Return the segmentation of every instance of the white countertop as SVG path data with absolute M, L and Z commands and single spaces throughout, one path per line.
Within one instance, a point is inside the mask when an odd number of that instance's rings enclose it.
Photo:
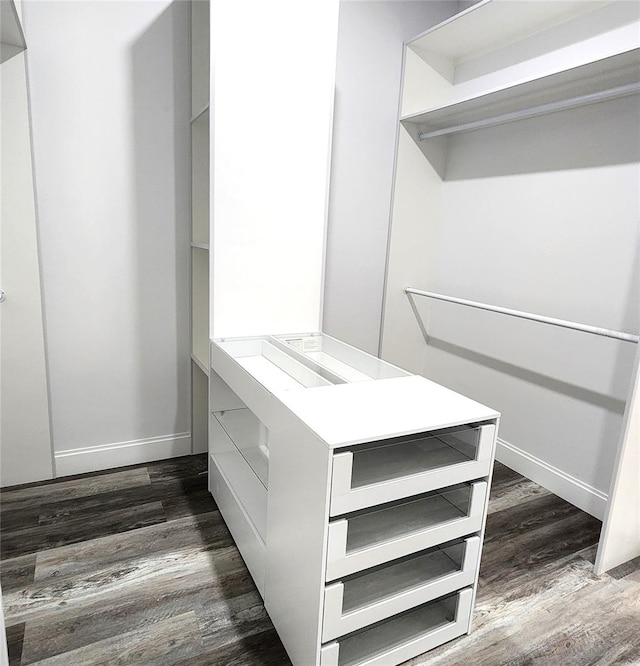
M 278 397 L 288 408 L 331 448 L 471 423 L 499 418 L 498 412 L 423 377 L 413 376 L 311 388 L 280 393 Z

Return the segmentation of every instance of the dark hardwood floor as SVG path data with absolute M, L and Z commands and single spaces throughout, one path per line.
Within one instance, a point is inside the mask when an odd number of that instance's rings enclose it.
M 1 579 L 11 665 L 96 665 L 265 666 L 290 664 L 263 606 L 260 597 L 207 490 L 206 456 L 200 455 L 5 489 L 0 493 Z M 501 465 L 496 466 L 472 633 L 409 662 L 412 666 L 508 665 L 584 666 L 588 664 L 640 664 L 640 560 L 596 578 L 592 564 L 601 523 Z

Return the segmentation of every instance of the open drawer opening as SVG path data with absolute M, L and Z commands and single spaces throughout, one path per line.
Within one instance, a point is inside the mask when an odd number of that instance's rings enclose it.
M 329 522 L 327 570 L 326 580 L 333 580 L 475 532 L 480 531 L 488 484 L 482 480 L 477 482 L 461 484 L 411 499 L 367 511 L 363 511 Z
M 458 539 L 356 574 L 326 586 L 324 596 L 323 637 L 324 642 L 352 632 L 432 600 L 473 584 L 475 580 L 480 551 L 480 537 L 473 536 L 465 539 Z
M 231 441 L 244 458 L 265 488 L 268 489 L 269 456 L 269 431 L 263 423 L 247 408 L 238 409 L 216 412 L 212 413 Z
M 321 653 L 321 666 L 390 666 L 398 664 L 457 637 L 462 635 L 468 631 L 471 611 L 472 590 L 467 588 L 455 594 L 441 598 L 347 636 L 336 642 L 323 646 Z
M 495 435 L 495 427 L 492 423 L 474 427 L 452 428 L 437 432 L 367 444 L 336 453 L 333 458 L 331 515 L 337 515 L 421 493 L 488 475 L 490 471 Z
M 272 392 L 280 392 L 329 385 L 333 383 L 322 377 L 288 354 L 277 348 L 264 337 L 255 338 L 223 339 L 214 341 L 214 345 L 218 346 L 233 358 L 265 387 Z

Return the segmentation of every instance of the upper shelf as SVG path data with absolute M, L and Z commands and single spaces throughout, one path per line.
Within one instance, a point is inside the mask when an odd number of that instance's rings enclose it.
M 484 0 L 464 11 L 433 27 L 410 42 L 410 47 L 415 51 L 422 54 L 437 54 L 455 64 L 476 57 L 480 54 L 497 49 L 555 25 L 612 4 L 612 0 L 561 0 L 551 1 L 529 0 Z
M 406 116 L 400 119 L 415 126 L 421 140 L 498 124 L 625 96 L 640 92 L 640 47 L 631 50 L 593 62 L 529 81 Z
M 15 55 L 26 49 L 26 43 L 16 8 L 14 0 L 3 0 L 0 3 L 0 23 L 1 37 L 0 62 L 4 62 Z
M 416 140 L 471 130 L 640 93 L 640 3 L 617 0 L 604 2 L 597 0 L 520 0 L 484 0 L 406 44 L 401 120 Z

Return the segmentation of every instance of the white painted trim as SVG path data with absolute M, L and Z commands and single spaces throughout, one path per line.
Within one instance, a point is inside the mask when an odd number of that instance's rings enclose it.
M 182 456 L 191 454 L 191 432 L 185 432 L 144 439 L 114 443 L 99 446 L 59 451 L 55 453 L 56 467 L 57 476 L 63 476 L 101 470 Z
M 598 519 L 603 520 L 607 504 L 607 494 L 572 476 L 534 456 L 499 438 L 497 442 L 496 459 L 507 466 Z

